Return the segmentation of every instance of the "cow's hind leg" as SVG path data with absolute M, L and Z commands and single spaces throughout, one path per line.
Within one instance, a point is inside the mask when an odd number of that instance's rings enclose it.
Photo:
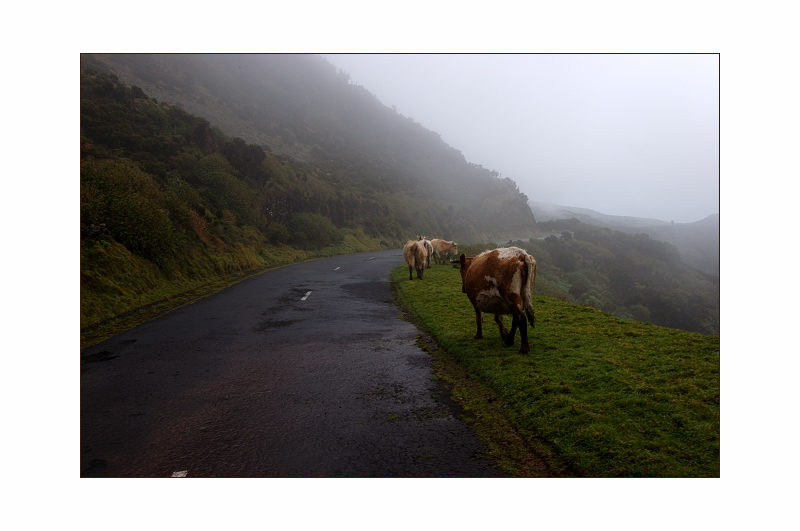
M 512 312 L 512 327 L 509 333 L 505 338 L 505 344 L 509 346 L 513 345 L 517 328 L 519 328 L 521 341 L 521 346 L 519 352 L 524 354 L 530 351 L 527 334 L 527 321 L 525 313 L 518 310 Z
M 516 315 L 512 314 L 511 318 L 512 320 L 511 329 L 505 339 L 505 343 L 508 347 L 514 344 L 515 336 L 518 326 L 519 321 Z
M 410 280 L 413 280 L 412 271 L 413 273 L 413 266 L 409 265 L 409 274 Z
M 503 316 L 500 314 L 495 314 L 494 320 L 498 325 L 501 336 L 503 340 L 506 345 L 512 345 L 514 340 L 514 332 L 513 328 L 514 324 L 512 321 L 512 331 L 507 330 L 503 323 Z
M 519 353 L 524 354 L 528 353 L 530 351 L 530 347 L 528 342 L 527 327 L 527 321 L 526 317 L 524 313 L 520 313 L 520 315 L 514 318 L 514 326 L 516 326 L 518 321 L 519 326 L 521 341 L 521 345 Z
M 476 308 L 475 309 L 477 330 L 475 336 L 474 334 L 474 339 L 483 339 L 482 330 L 482 323 L 483 319 L 482 312 Z

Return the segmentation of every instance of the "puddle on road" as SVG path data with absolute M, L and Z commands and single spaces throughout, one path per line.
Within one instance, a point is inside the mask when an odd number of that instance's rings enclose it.
M 287 305 L 294 303 L 299 302 L 301 298 L 305 295 L 308 290 L 307 286 L 300 286 L 291 288 L 288 293 L 282 295 L 277 299 L 280 307 L 284 307 Z
M 81 363 L 93 363 L 107 361 L 118 357 L 120 356 L 109 351 L 105 350 L 100 352 L 83 356 L 81 358 Z
M 289 326 L 301 321 L 296 319 L 294 320 L 273 320 L 265 321 L 261 323 L 254 328 L 255 331 L 265 331 L 271 329 L 281 328 Z
M 340 287 L 351 295 L 371 301 L 384 303 L 392 301 L 392 297 L 388 282 L 377 281 L 365 282 L 344 284 Z
M 120 352 L 137 341 L 136 339 L 126 339 L 117 342 L 112 348 L 114 350 L 104 350 L 91 354 L 81 355 L 81 364 L 88 363 L 93 363 L 107 361 L 119 357 Z

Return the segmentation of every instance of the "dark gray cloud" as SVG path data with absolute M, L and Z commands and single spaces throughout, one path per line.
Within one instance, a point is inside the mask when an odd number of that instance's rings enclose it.
M 434 55 L 325 55 L 331 63 L 350 74 L 352 82 L 364 86 L 384 103 L 441 135 L 444 141 L 462 151 L 467 160 L 512 178 L 532 200 L 589 208 L 608 214 L 648 217 L 691 223 L 719 211 L 719 64 L 718 55 L 692 54 L 661 55 L 537 54 Z

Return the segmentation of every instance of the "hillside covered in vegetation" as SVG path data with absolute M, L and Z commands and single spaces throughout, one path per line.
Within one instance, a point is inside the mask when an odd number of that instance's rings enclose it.
M 536 224 L 525 197 L 511 180 L 469 162 L 432 132 L 382 106 L 368 91 L 351 84 L 326 61 L 312 56 L 189 56 L 183 68 L 174 62 L 186 56 L 123 56 L 119 63 L 104 57 L 82 56 L 81 83 L 81 328 L 86 328 L 133 309 L 237 275 L 312 257 L 385 248 L 397 248 L 418 234 L 467 241 L 536 233 Z M 186 102 L 203 100 L 205 112 L 216 107 L 215 121 L 220 124 L 240 123 L 247 114 L 246 140 L 228 133 L 207 119 L 159 100 L 138 85 L 124 82 L 116 71 L 136 70 L 150 91 L 184 93 Z
M 352 212 L 323 203 L 378 202 L 391 210 L 357 215 L 354 222 L 365 224 L 374 234 L 385 233 L 391 236 L 395 230 L 435 234 L 448 239 L 479 241 L 483 235 L 494 237 L 535 231 L 535 221 L 525 197 L 512 180 L 464 159 L 460 151 L 444 143 L 439 135 L 380 103 L 375 96 L 359 85 L 350 84 L 349 77 L 321 57 L 310 55 L 224 55 L 134 55 L 84 56 L 83 63 L 99 71 L 108 70 L 129 85 L 141 86 L 147 94 L 207 120 L 227 134 L 303 165 L 304 202 L 297 198 L 284 210 L 277 199 L 271 216 L 282 222 L 289 211 L 308 210 L 330 217 L 337 226 L 353 221 Z

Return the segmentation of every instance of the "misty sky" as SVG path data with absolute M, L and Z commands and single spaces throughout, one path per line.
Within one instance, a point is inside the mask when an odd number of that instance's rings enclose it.
M 717 55 L 573 55 L 497 54 L 475 55 L 394 55 L 370 54 L 366 55 L 324 55 L 332 64 L 350 74 L 351 82 L 363 86 L 389 106 L 441 135 L 443 141 L 462 152 L 467 160 L 511 178 L 531 200 L 588 208 L 607 214 L 655 218 L 666 221 L 695 222 L 719 211 L 719 60 Z

